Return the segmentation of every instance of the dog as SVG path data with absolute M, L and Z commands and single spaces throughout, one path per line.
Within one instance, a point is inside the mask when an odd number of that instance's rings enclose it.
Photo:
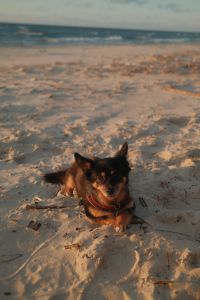
M 101 225 L 111 225 L 115 227 L 117 231 L 122 231 L 126 228 L 128 224 L 133 223 L 134 216 L 135 202 L 131 197 L 129 191 L 129 178 L 130 166 L 127 158 L 128 152 L 128 145 L 126 141 L 114 156 L 115 157 L 101 158 L 93 157 L 92 159 L 84 157 L 78 153 L 74 153 L 75 162 L 68 169 L 53 173 L 49 173 L 44 175 L 45 182 L 56 184 L 62 184 L 63 186 L 61 193 L 65 195 L 73 196 L 74 189 L 77 194 L 82 200 L 87 218 L 92 222 Z

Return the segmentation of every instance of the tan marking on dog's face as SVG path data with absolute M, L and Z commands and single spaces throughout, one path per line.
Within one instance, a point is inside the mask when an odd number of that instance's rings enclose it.
M 127 183 L 127 178 L 125 177 L 123 177 L 123 182 L 126 183 Z
M 126 188 L 127 182 L 127 178 L 125 177 L 123 177 L 121 181 L 114 186 L 114 192 L 112 196 L 107 193 L 108 187 L 107 185 L 102 183 L 103 184 L 96 182 L 96 181 L 92 183 L 92 186 L 98 191 L 102 194 L 103 194 L 103 196 L 110 199 L 115 198 L 117 198 L 120 193 Z
M 94 188 L 98 190 L 99 188 L 99 184 L 98 186 L 97 182 L 93 182 L 92 185 Z
M 101 172 L 102 179 L 103 177 L 105 179 L 106 176 L 105 172 Z
M 101 184 L 95 181 L 95 182 L 92 183 L 92 185 L 96 190 L 100 192 L 105 196 L 107 197 L 107 193 L 106 192 L 107 188 L 105 184 Z

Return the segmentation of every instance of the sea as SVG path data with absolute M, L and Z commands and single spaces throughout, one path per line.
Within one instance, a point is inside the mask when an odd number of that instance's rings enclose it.
M 154 44 L 185 43 L 193 43 L 200 42 L 200 33 L 196 32 L 161 31 L 159 30 L 145 30 L 123 29 L 100 28 L 84 27 L 40 25 L 0 23 L 0 47 L 9 46 L 48 46 L 71 45 L 112 45 L 135 44 Z

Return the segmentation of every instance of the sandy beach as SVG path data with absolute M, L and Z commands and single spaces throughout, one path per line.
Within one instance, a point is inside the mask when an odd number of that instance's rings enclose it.
M 0 199 L 0 299 L 99 300 L 187 300 L 200 299 L 200 97 L 200 44 L 175 44 L 177 45 L 87 46 L 12 48 L 0 48 Z M 42 175 L 47 172 L 69 166 L 73 161 L 73 153 L 78 152 L 86 156 L 95 155 L 101 157 L 113 155 L 126 140 L 129 145 L 129 160 L 132 170 L 130 174 L 130 191 L 136 203 L 136 215 L 144 219 L 148 224 L 142 225 L 132 225 L 122 234 L 107 226 L 99 227 L 91 224 L 87 221 L 77 198 L 62 197 L 58 192 L 59 186 L 47 184 L 42 181 Z M 62 209 L 27 210 L 27 205 L 67 205 Z M 30 225 L 31 220 L 37 223 L 36 229 Z

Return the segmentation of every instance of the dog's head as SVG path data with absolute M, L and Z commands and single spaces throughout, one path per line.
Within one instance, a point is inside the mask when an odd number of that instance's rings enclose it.
M 128 181 L 128 174 L 130 170 L 129 164 L 127 158 L 128 149 L 128 145 L 126 142 L 117 153 L 114 157 L 112 157 L 101 159 L 97 158 L 93 160 L 88 158 L 84 157 L 77 153 L 75 153 L 75 159 L 77 163 L 86 176 L 88 181 L 91 183 L 92 187 L 102 194 L 106 198 L 111 200 L 118 197 L 121 192 L 127 187 Z

